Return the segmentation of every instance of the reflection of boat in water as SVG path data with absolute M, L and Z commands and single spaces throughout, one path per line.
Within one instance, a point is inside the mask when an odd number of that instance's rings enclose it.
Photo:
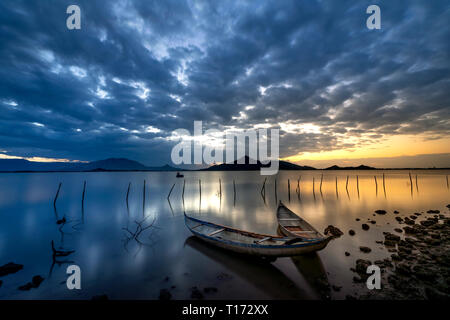
M 289 237 L 297 238 L 314 242 L 314 244 L 305 249 L 303 253 L 314 252 L 323 249 L 328 243 L 332 237 L 326 237 L 323 235 L 307 222 L 285 206 L 280 202 L 277 211 L 277 218 L 279 226 L 279 229 L 282 235 Z
M 292 257 L 291 258 L 295 266 L 305 279 L 308 284 L 317 292 L 322 299 L 330 299 L 330 286 L 328 280 L 327 274 L 324 267 L 319 255 L 315 252 L 303 255 Z
M 177 178 L 181 178 L 185 176 L 184 175 L 179 173 L 178 171 L 176 175 Z
M 186 241 L 185 244 L 225 267 L 226 269 L 249 282 L 253 286 L 269 295 L 274 299 L 310 299 L 312 298 L 306 291 L 299 287 L 281 271 L 271 263 L 268 263 L 261 259 L 227 251 L 223 249 L 215 247 L 205 242 L 194 236 L 190 236 Z
M 327 243 L 323 244 L 323 239 L 307 239 L 287 237 L 254 233 L 212 223 L 190 217 L 185 214 L 185 224 L 192 233 L 201 239 L 216 246 L 236 252 L 262 257 L 273 258 L 284 256 L 291 256 L 322 249 Z

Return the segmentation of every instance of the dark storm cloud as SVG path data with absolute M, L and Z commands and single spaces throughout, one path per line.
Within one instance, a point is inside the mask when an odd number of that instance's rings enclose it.
M 449 135 L 450 109 L 450 41 L 448 1 L 284 1 L 151 1 L 32 1 L 2 0 L 0 7 L 0 148 L 13 155 L 51 157 L 90 160 L 113 156 L 127 156 L 153 165 L 168 162 L 172 141 L 168 138 L 177 127 L 192 130 L 193 120 L 203 120 L 208 128 L 222 129 L 229 127 L 249 128 L 264 123 L 284 128 L 283 124 L 308 124 L 320 128 L 319 132 L 281 130 L 281 155 L 286 156 L 302 152 L 358 147 L 342 138 L 361 137 L 359 145 L 383 139 L 385 135 L 426 133 L 429 140 Z M 66 7 L 74 2 L 82 8 L 82 30 L 70 31 L 66 28 Z M 382 11 L 382 30 L 370 31 L 365 26 L 367 5 L 378 3 Z

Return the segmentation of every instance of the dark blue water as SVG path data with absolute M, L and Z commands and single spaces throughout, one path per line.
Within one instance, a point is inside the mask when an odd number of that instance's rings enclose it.
M 381 172 L 325 172 L 321 193 L 319 187 L 322 172 L 283 172 L 277 178 L 277 195 L 274 191 L 275 177 L 267 178 L 265 199 L 260 192 L 264 178 L 257 172 L 211 173 L 187 172 L 184 179 L 177 179 L 173 173 L 46 173 L 0 174 L 0 266 L 10 261 L 25 265 L 22 271 L 1 278 L 0 299 L 85 299 L 104 294 L 113 299 L 157 299 L 161 289 L 168 289 L 174 299 L 190 299 L 192 287 L 216 287 L 217 293 L 205 293 L 205 299 L 271 299 L 275 298 L 316 299 L 322 295 L 313 279 L 324 275 L 331 284 L 343 286 L 341 292 L 331 292 L 332 298 L 343 298 L 347 294 L 364 293 L 365 289 L 352 283 L 353 274 L 348 270 L 361 255 L 358 249 L 360 245 L 372 246 L 373 252 L 365 258 L 375 259 L 389 256 L 384 247 L 375 245 L 374 241 L 382 238 L 382 232 L 396 227 L 393 216 L 377 217 L 377 222 L 369 232 L 362 232 L 356 218 L 371 219 L 375 209 L 398 210 L 404 215 L 431 209 L 446 210 L 450 193 L 446 185 L 445 176 L 448 172 L 413 172 L 413 179 L 418 173 L 418 184 L 411 187 L 408 172 L 394 171 L 386 173 L 385 191 L 381 185 Z M 315 257 L 282 258 L 271 264 L 265 264 L 213 248 L 193 238 L 184 225 L 183 212 L 208 220 L 252 231 L 276 234 L 276 200 L 282 200 L 321 231 L 330 224 L 336 225 L 346 233 L 350 227 L 357 231 L 355 238 L 346 235 L 332 242 Z M 66 267 L 76 263 L 81 269 L 81 290 L 68 290 L 66 286 Z M 18 287 L 30 281 L 34 275 L 40 275 L 45 278 L 40 287 L 21 292 Z M 58 250 L 76 250 L 70 256 L 53 259 L 51 240 Z M 60 181 L 62 185 L 54 211 L 53 202 Z M 87 181 L 83 211 L 82 200 L 83 181 Z M 130 181 L 129 208 L 125 202 Z M 287 183 L 290 179 L 291 198 L 289 203 Z M 144 229 L 137 238 L 132 236 L 140 227 Z M 295 190 L 300 175 L 300 197 Z M 352 257 L 344 257 L 344 251 L 352 251 Z M 175 183 L 169 202 L 166 197 Z M 199 179 L 201 179 L 202 196 L 200 202 Z M 374 175 L 378 175 L 378 188 L 374 183 Z M 184 204 L 181 196 L 185 180 Z M 355 178 L 357 173 L 359 181 L 358 191 Z M 233 179 L 236 185 L 236 198 L 233 189 Z M 316 180 L 313 193 L 312 176 Z M 146 180 L 145 204 L 143 188 Z M 67 222 L 57 224 L 63 217 Z M 345 188 L 347 175 L 350 183 Z

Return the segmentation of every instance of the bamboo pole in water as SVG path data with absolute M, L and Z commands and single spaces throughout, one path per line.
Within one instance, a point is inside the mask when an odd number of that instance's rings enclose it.
M 338 192 L 338 182 L 337 175 L 335 179 L 337 179 L 335 181 L 336 193 L 337 199 L 339 197 Z
M 415 177 L 416 191 L 418 192 L 419 191 L 418 184 L 418 176 L 417 173 Z
M 146 187 L 146 181 L 144 178 L 143 193 L 143 215 L 145 215 L 145 207 L 146 191 L 145 193 Z
M 128 203 L 130 189 L 131 183 L 130 181 L 129 183 L 126 196 L 126 201 L 127 207 L 128 209 L 128 205 L 129 201 Z
M 199 179 L 199 188 L 200 200 L 201 202 L 201 179 Z
M 174 183 L 169 192 L 168 197 L 167 195 L 167 200 L 169 200 L 171 194 L 175 186 L 175 183 Z
M 315 179 L 313 176 L 312 182 L 312 186 L 313 188 L 312 189 L 314 195 L 315 192 Z
M 234 196 L 234 205 L 235 207 L 236 199 L 236 188 L 235 181 L 233 178 L 233 182 Z
M 320 183 L 320 193 L 322 193 L 322 186 L 323 178 L 323 174 L 322 172 Z
M 222 196 L 222 189 L 221 184 L 221 180 L 219 177 L 219 193 L 220 199 Z
M 185 187 L 185 180 L 184 178 L 183 182 L 182 197 L 184 203 L 184 199 Z
M 275 177 L 274 190 L 274 191 L 276 203 L 278 202 L 277 195 L 277 180 Z
M 360 195 L 359 190 L 359 179 L 358 175 L 356 175 L 357 185 L 357 189 L 358 197 L 359 199 L 359 193 Z
M 386 198 L 386 194 L 385 181 L 385 175 L 383 172 L 383 189 L 385 198 Z
M 446 176 L 447 190 L 449 187 L 448 175 L 446 175 Z
M 288 178 L 288 200 L 290 203 L 290 181 Z
M 411 174 L 411 172 L 409 172 L 410 185 L 411 195 L 413 194 L 413 184 Z
M 86 190 L 86 181 L 84 181 L 82 196 L 82 210 L 84 207 L 85 192 Z
M 349 177 L 347 174 L 346 183 L 346 189 L 348 192 L 348 185 Z
M 59 183 L 59 184 L 55 197 L 53 203 L 55 209 L 56 207 L 56 202 L 58 198 L 62 183 Z
M 266 177 L 263 183 L 263 185 L 261 189 L 261 193 L 260 191 L 262 197 L 265 198 L 265 186 L 267 178 Z
M 377 179 L 375 175 L 374 174 L 374 178 L 376 189 L 376 196 L 378 193 L 378 188 Z

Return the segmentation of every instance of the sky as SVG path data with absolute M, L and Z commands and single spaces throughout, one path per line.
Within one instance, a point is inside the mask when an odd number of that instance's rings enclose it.
M 171 164 L 170 153 L 177 141 L 173 131 L 183 128 L 192 132 L 194 121 L 203 120 L 204 129 L 215 129 L 224 132 L 262 128 L 280 128 L 280 158 L 300 164 L 320 166 L 365 164 L 381 167 L 405 167 L 410 163 L 417 167 L 450 167 L 450 2 L 446 0 L 424 1 L 401 0 L 393 1 L 327 1 L 323 0 L 239 1 L 166 0 L 162 1 L 97 0 L 39 1 L 1 0 L 0 8 L 0 158 L 24 158 L 36 161 L 88 161 L 114 157 L 125 157 L 150 165 Z M 381 30 L 368 30 L 366 7 L 375 3 L 381 7 Z M 81 30 L 68 30 L 66 8 L 73 3 L 81 8 Z

